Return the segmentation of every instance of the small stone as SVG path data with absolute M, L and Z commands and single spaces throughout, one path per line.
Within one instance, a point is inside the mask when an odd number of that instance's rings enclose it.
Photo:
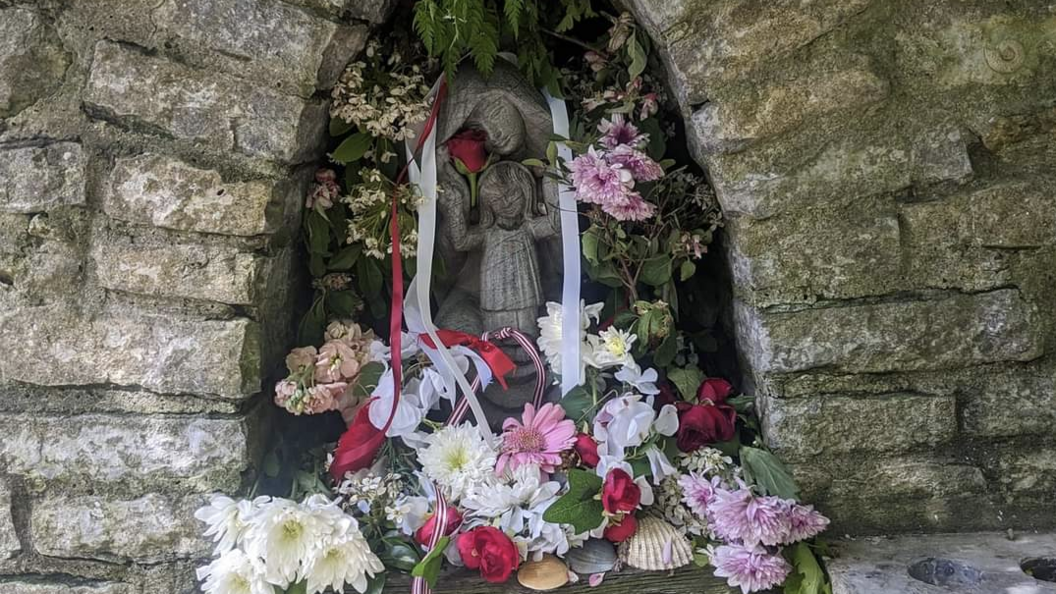
M 85 160 L 79 143 L 61 142 L 42 147 L 25 147 L 0 150 L 0 177 L 4 182 L 0 187 L 0 210 L 15 213 L 35 213 L 62 206 L 81 205 L 85 203 Z
M 21 550 L 21 545 L 16 535 L 11 512 L 11 493 L 4 483 L 0 483 L 0 560 L 10 559 Z
M 569 582 L 568 567 L 559 559 L 552 555 L 545 555 L 538 561 L 529 561 L 522 565 L 517 574 L 518 582 L 523 586 L 532 590 L 545 591 L 556 589 Z
M 615 546 L 608 541 L 601 539 L 590 539 L 585 542 L 582 547 L 571 549 L 565 557 L 571 570 L 579 574 L 588 574 L 603 573 L 611 570 L 615 565 L 617 559 Z

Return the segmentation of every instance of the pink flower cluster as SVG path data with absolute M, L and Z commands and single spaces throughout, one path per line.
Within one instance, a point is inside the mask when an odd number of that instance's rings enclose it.
M 275 403 L 294 414 L 316 414 L 336 410 L 344 412 L 355 404 L 349 388 L 355 385 L 362 367 L 370 360 L 370 345 L 373 340 L 373 334 L 362 332 L 358 325 L 335 322 L 328 326 L 325 337 L 327 341 L 318 349 L 313 346 L 295 348 L 286 356 L 286 364 L 290 375 L 275 385 Z
M 598 129 L 603 135 L 599 141 L 600 147 L 593 146 L 573 160 L 570 165 L 572 184 L 576 191 L 577 199 L 582 202 L 599 205 L 603 211 L 621 221 L 643 221 L 655 215 L 655 206 L 644 200 L 634 186 L 639 182 L 655 181 L 663 176 L 663 169 L 658 163 L 640 150 L 649 137 L 641 132 L 621 114 L 615 114 L 608 120 L 603 120 Z
M 773 496 L 758 496 L 742 484 L 737 490 L 726 489 L 718 478 L 707 479 L 694 473 L 680 477 L 684 503 L 698 516 L 707 521 L 712 533 L 726 544 L 716 548 L 712 563 L 716 568 L 715 575 L 728 578 L 729 586 L 739 586 L 744 594 L 770 588 L 783 583 L 792 567 L 778 552 L 777 548 L 814 537 L 827 527 L 829 520 L 809 506 Z
M 341 189 L 337 181 L 336 173 L 330 169 L 323 168 L 318 170 L 315 175 L 315 181 L 306 199 L 306 207 L 310 209 L 317 207 L 323 210 L 331 208 L 340 195 Z

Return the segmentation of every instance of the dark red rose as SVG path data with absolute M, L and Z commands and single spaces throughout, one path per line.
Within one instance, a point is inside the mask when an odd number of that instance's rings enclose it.
M 334 458 L 330 468 L 330 473 L 335 482 L 340 482 L 347 472 L 354 472 L 367 467 L 373 463 L 385 439 L 384 434 L 372 425 L 369 418 L 369 409 L 377 400 L 372 400 L 359 409 L 353 421 L 339 440 L 334 452 Z
M 619 469 L 613 469 L 607 475 L 603 484 L 601 500 L 605 511 L 613 514 L 632 511 L 636 509 L 640 501 L 641 494 L 639 486 L 635 484 L 633 479 L 626 471 Z
M 614 543 L 620 543 L 633 536 L 637 529 L 637 521 L 635 516 L 627 514 L 619 522 L 611 523 L 606 527 L 603 533 L 604 538 Z
M 698 388 L 697 397 L 698 403 L 703 404 L 709 402 L 716 405 L 725 403 L 728 396 L 732 393 L 733 389 L 732 385 L 727 380 L 720 378 L 706 378 Z
M 680 399 L 671 383 L 667 381 L 662 381 L 655 383 L 660 392 L 654 396 L 653 407 L 658 413 L 664 406 L 669 404 L 673 405 L 679 402 Z
M 423 545 L 427 545 L 433 537 L 437 522 L 437 515 L 433 514 L 427 520 L 423 526 L 416 531 L 415 538 L 418 543 Z M 448 506 L 447 511 L 447 523 L 441 536 L 447 536 L 452 534 L 461 525 L 463 518 L 458 509 L 452 506 Z
M 483 130 L 467 129 L 451 137 L 446 143 L 450 156 L 454 159 L 458 159 L 469 173 L 479 173 L 487 164 L 487 155 L 485 149 L 485 144 L 487 140 L 487 135 Z
M 479 569 L 481 575 L 487 582 L 498 583 L 506 582 L 512 573 L 519 566 L 520 555 L 516 546 L 502 531 L 490 526 L 480 526 L 468 532 L 463 533 L 458 537 L 457 544 L 458 551 L 465 566 L 470 569 Z
M 585 466 L 592 468 L 596 467 L 600 460 L 597 450 L 598 445 L 592 437 L 584 433 L 578 434 L 574 443 L 574 448 L 576 452 Z
M 680 403 L 678 407 L 679 413 L 679 426 L 676 436 L 676 442 L 679 449 L 687 453 L 692 452 L 704 446 L 733 439 L 735 432 L 736 411 L 728 405 L 711 405 Z

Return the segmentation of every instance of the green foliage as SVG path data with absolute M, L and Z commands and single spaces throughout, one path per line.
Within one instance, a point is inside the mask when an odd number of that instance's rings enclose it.
M 813 551 L 807 543 L 800 542 L 785 549 L 784 554 L 793 566 L 793 572 L 789 574 L 783 588 L 784 594 L 832 594 L 831 585 L 828 581 Z
M 740 459 L 744 476 L 747 481 L 756 485 L 764 495 L 771 495 L 794 500 L 798 499 L 798 488 L 794 480 L 782 462 L 770 452 L 762 449 L 746 446 L 742 446 L 740 450 Z
M 411 572 L 411 576 L 424 578 L 430 587 L 435 587 L 442 565 L 445 550 L 450 541 L 450 537 L 444 536 L 439 540 L 437 544 L 414 568 Z
M 578 469 L 570 469 L 568 474 L 569 488 L 568 492 L 552 504 L 544 513 L 543 518 L 545 522 L 571 524 L 576 533 L 586 532 L 598 527 L 602 523 L 604 507 L 597 497 L 600 493 L 602 488 L 602 479 L 592 472 Z
M 537 86 L 546 87 L 560 95 L 560 72 L 554 65 L 553 56 L 545 40 L 546 36 L 570 30 L 580 20 L 597 15 L 588 0 L 419 0 L 415 6 L 413 27 L 431 56 L 439 59 L 448 76 L 453 76 L 463 58 L 468 56 L 483 74 L 490 74 L 500 51 L 510 51 L 516 54 L 520 68 L 527 78 Z
M 695 367 L 687 368 L 674 368 L 668 370 L 668 378 L 675 386 L 684 399 L 692 401 L 696 400 L 697 390 L 705 378 L 704 373 L 699 369 Z

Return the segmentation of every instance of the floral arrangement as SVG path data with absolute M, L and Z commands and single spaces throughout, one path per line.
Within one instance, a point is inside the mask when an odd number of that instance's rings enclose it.
M 300 344 L 286 359 L 287 375 L 275 388 L 275 403 L 293 415 L 340 415 L 347 427 L 318 470 L 297 481 L 289 498 L 261 497 L 237 502 L 219 494 L 196 514 L 217 544 L 216 559 L 198 572 L 208 594 L 313 594 L 350 587 L 363 594 L 381 592 L 391 572 L 407 572 L 415 578 L 414 594 L 426 594 L 446 567 L 461 567 L 496 585 L 515 578 L 528 588 L 548 590 L 585 578 L 592 587 L 624 568 L 670 571 L 692 564 L 706 567 L 746 594 L 783 586 L 785 594 L 819 594 L 831 591 L 815 553 L 829 520 L 803 502 L 786 468 L 761 444 L 751 398 L 737 395 L 730 381 L 705 374 L 706 340 L 687 330 L 694 306 L 684 301 L 722 218 L 709 186 L 666 145 L 674 136 L 662 86 L 647 74 L 649 44 L 628 15 L 618 15 L 596 43 L 575 42 L 585 52 L 559 74 L 574 102 L 570 139 L 555 138 L 544 160 L 525 160 L 573 189 L 587 228 L 580 238 L 587 274 L 605 293 L 604 301 L 580 304 L 579 336 L 563 337 L 562 304 L 549 302 L 537 321 L 538 339 L 522 344 L 543 366 L 537 398 L 494 430 L 465 421 L 466 406 L 448 369 L 436 366 L 433 339 L 412 329 L 400 332 L 397 352 L 368 326 L 385 315 L 394 229 L 405 256 L 413 246 L 419 192 L 406 182 L 399 147 L 428 118 L 431 73 L 440 68 L 405 38 L 393 34 L 390 46 L 369 45 L 364 60 L 351 64 L 334 93 L 331 131 L 338 140 L 330 158 L 344 170 L 320 169 L 307 198 L 304 234 L 316 296 L 301 325 Z M 503 383 L 503 354 L 484 339 L 450 333 L 445 338 L 456 368 L 487 385 L 489 377 Z M 445 149 L 475 195 L 477 176 L 492 164 L 480 130 L 464 130 Z M 440 9 L 448 0 L 429 0 L 417 4 L 416 27 L 449 71 L 448 54 L 436 51 L 447 27 Z M 500 29 L 529 30 L 511 4 L 538 11 L 534 4 L 507 1 Z M 577 386 L 560 398 L 543 399 L 543 388 L 573 373 Z M 579 344 L 578 369 L 563 369 L 562 348 L 570 339 Z M 576 21 L 595 14 L 579 0 L 562 3 Z M 572 158 L 559 157 L 558 140 L 573 150 Z M 454 3 L 466 11 L 480 3 Z

